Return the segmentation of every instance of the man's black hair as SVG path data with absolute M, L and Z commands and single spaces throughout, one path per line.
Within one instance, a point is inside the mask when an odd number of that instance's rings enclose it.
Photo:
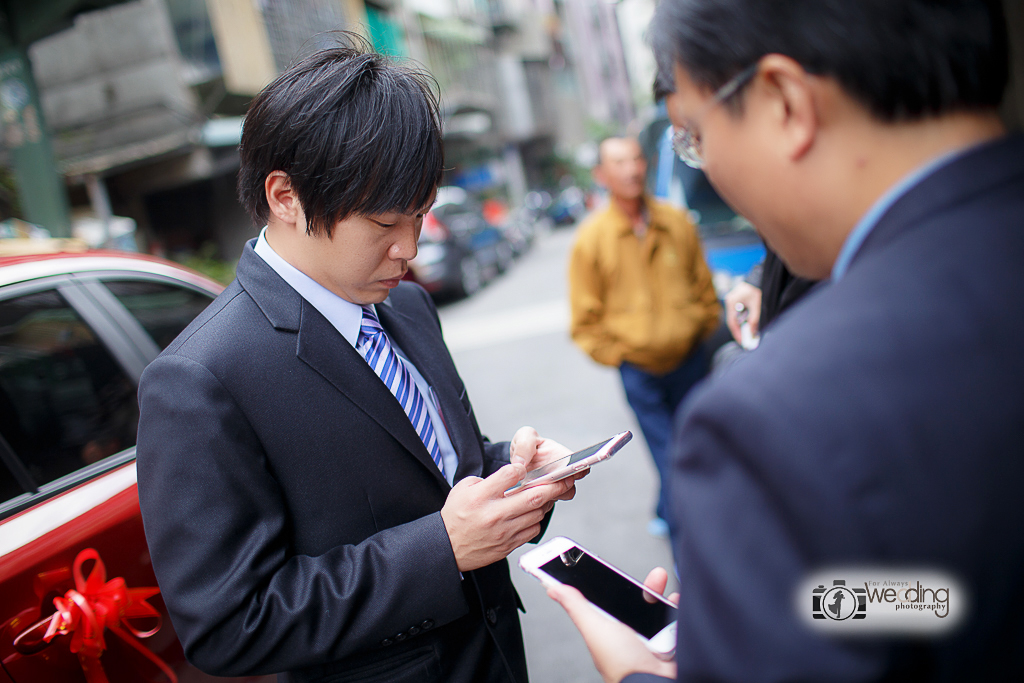
M 358 35 L 342 34 L 339 46 L 317 52 L 292 65 L 254 98 L 246 114 L 239 150 L 238 198 L 258 226 L 270 217 L 264 182 L 272 171 L 286 172 L 304 210 L 309 234 L 331 236 L 334 224 L 354 214 L 370 215 L 395 211 L 406 213 L 427 205 L 442 178 L 443 149 L 436 83 L 427 73 L 394 63 L 376 52 Z
M 653 98 L 655 102 L 659 102 L 675 92 L 674 74 L 672 56 L 664 53 L 656 54 L 656 72 L 652 88 Z
M 848 94 L 866 106 L 876 118 L 886 121 L 912 120 L 950 112 L 989 109 L 999 106 L 1008 80 L 1009 58 L 1005 19 L 1000 0 L 660 0 L 649 32 L 656 55 L 666 55 L 685 69 L 694 82 L 713 91 L 766 54 L 788 55 L 810 73 L 834 78 Z

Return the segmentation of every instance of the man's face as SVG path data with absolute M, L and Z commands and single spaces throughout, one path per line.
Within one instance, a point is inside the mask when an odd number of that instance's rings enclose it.
M 824 259 L 815 238 L 819 223 L 814 214 L 816 204 L 811 186 L 815 179 L 813 171 L 787 151 L 784 105 L 776 93 L 770 93 L 755 80 L 744 92 L 743 108 L 740 114 L 730 110 L 727 103 L 708 104 L 713 101 L 713 93 L 695 84 L 684 69 L 676 65 L 675 72 L 676 91 L 665 100 L 669 116 L 674 126 L 687 126 L 700 138 L 705 174 L 721 196 L 733 209 L 751 221 L 768 246 L 779 255 L 791 271 L 806 277 L 826 277 L 831 264 Z
M 424 214 L 429 210 L 429 206 L 409 213 L 392 212 L 368 216 L 353 215 L 335 224 L 331 237 L 306 235 L 301 242 L 303 272 L 334 293 L 346 300 L 360 305 L 383 302 L 408 270 L 408 261 L 415 257 Z
M 646 173 L 647 167 L 639 141 L 625 138 L 610 138 L 602 142 L 600 153 L 601 162 L 595 170 L 595 177 L 614 197 L 626 200 L 633 200 L 642 196 L 645 190 Z
M 711 105 L 713 95 L 708 89 L 700 87 L 692 81 L 686 71 L 677 65 L 675 72 L 676 91 L 666 98 L 666 107 L 671 122 L 678 128 L 685 126 L 699 137 L 704 161 L 703 170 L 720 195 L 737 211 L 759 226 L 755 218 L 761 211 L 765 178 L 761 177 L 757 161 L 757 143 L 745 114 L 732 114 L 724 103 Z

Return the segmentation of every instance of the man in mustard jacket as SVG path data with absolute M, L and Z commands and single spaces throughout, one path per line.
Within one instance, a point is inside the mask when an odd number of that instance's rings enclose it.
M 691 387 L 706 373 L 706 359 L 700 344 L 720 325 L 720 308 L 695 227 L 684 212 L 645 195 L 646 162 L 638 140 L 626 138 L 608 138 L 601 143 L 594 178 L 609 191 L 610 202 L 581 223 L 570 261 L 569 276 L 572 313 L 571 332 L 574 341 L 597 362 L 619 368 L 627 399 L 637 417 L 662 482 L 655 516 L 648 529 L 653 535 L 667 535 L 664 485 L 674 412 Z

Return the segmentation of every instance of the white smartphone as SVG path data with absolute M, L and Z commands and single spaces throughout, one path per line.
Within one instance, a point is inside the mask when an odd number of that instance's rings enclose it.
M 609 458 L 631 440 L 632 436 L 631 432 L 627 430 L 599 443 L 556 460 L 530 471 L 514 486 L 504 491 L 506 495 L 531 487 L 555 482 L 587 469 L 593 465 Z
M 564 584 L 576 587 L 598 611 L 621 622 L 635 631 L 642 642 L 659 658 L 672 659 L 676 645 L 676 607 L 662 596 L 647 588 L 641 583 L 565 537 L 556 537 L 523 555 L 519 561 L 521 568 L 538 579 L 546 586 Z

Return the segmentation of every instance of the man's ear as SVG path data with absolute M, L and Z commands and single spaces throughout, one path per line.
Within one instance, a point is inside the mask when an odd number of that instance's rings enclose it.
M 592 169 L 591 174 L 593 179 L 595 183 L 602 187 L 607 188 L 607 185 L 605 175 L 601 166 L 597 165 Z
M 799 63 L 787 56 L 776 54 L 768 54 L 760 60 L 759 79 L 768 103 L 772 124 L 775 129 L 775 144 L 781 147 L 780 151 L 788 160 L 795 161 L 803 157 L 810 149 L 818 132 L 820 116 L 815 95 L 816 88 L 813 75 L 807 73 Z
M 297 226 L 301 223 L 304 230 L 304 215 L 301 204 L 288 175 L 282 171 L 272 171 L 265 180 L 265 189 L 266 197 L 271 214 L 271 219 L 275 219 L 279 222 L 293 226 Z

